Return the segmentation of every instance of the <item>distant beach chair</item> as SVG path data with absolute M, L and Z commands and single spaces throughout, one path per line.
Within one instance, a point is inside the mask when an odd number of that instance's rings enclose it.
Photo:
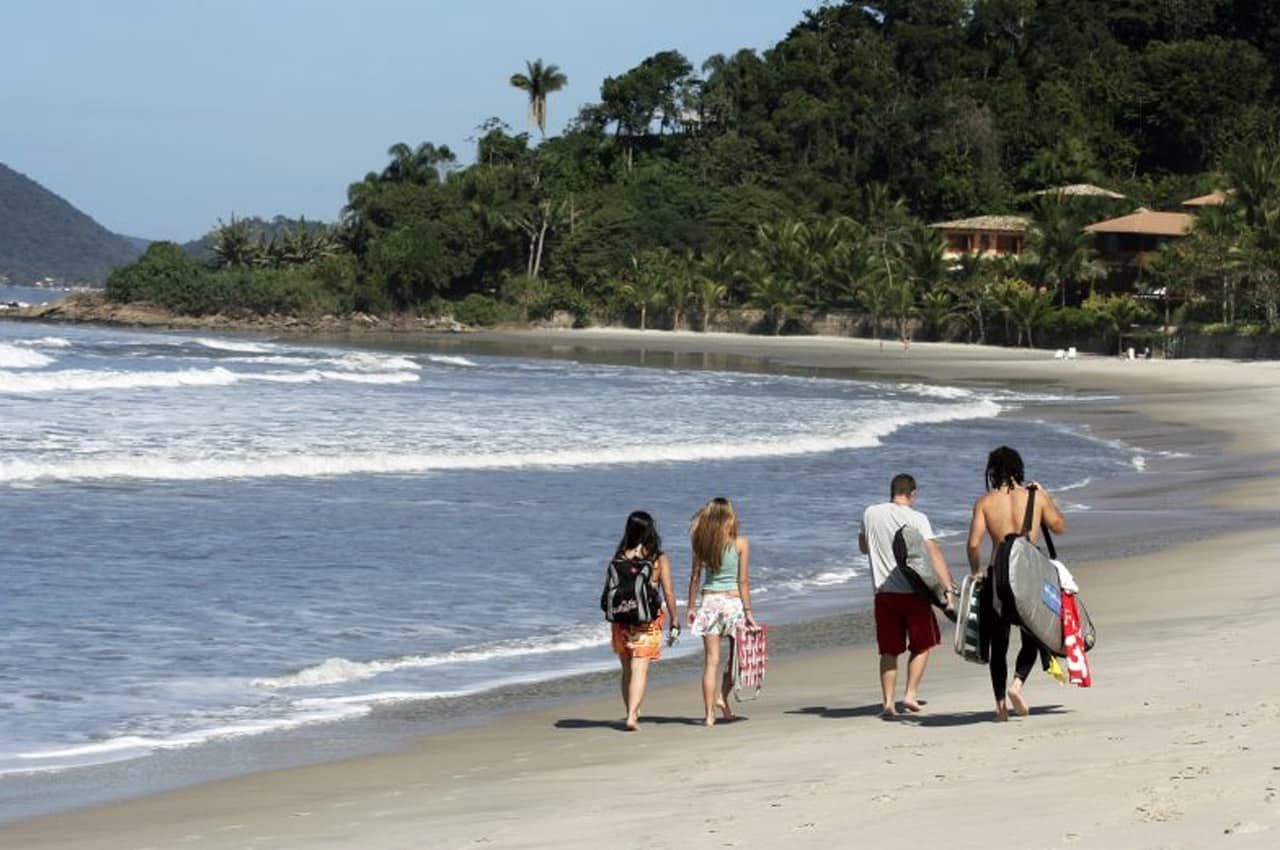
M 1073 360 L 1077 358 L 1077 349 L 1075 346 L 1071 346 L 1067 349 L 1066 358 L 1070 360 Z
M 1055 352 L 1055 359 L 1061 360 L 1066 358 L 1066 351 L 1063 349 L 1057 349 Z

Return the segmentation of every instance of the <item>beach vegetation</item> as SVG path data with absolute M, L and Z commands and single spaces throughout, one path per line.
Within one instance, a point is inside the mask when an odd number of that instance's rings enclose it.
M 508 81 L 528 97 L 534 138 L 493 117 L 476 127 L 474 158 L 464 165 L 449 147 L 428 141 L 391 145 L 384 161 L 350 184 L 339 224 L 264 234 L 255 221 L 233 217 L 213 230 L 211 261 L 160 269 L 154 256 L 109 289 L 113 299 L 149 298 L 207 309 L 194 295 L 159 299 L 160 281 L 186 276 L 202 292 L 211 271 L 314 282 L 314 302 L 342 310 L 422 312 L 446 308 L 485 320 L 539 321 L 569 310 L 577 322 L 608 321 L 661 329 L 749 324 L 763 310 L 765 333 L 801 329 L 838 310 L 863 334 L 1029 345 L 1046 336 L 1083 345 L 1105 328 L 1108 340 L 1161 317 L 1163 333 L 1203 322 L 1280 327 L 1280 22 L 1244 4 L 1095 3 L 980 0 L 972 3 L 821 3 L 770 48 L 719 53 L 698 64 L 676 50 L 661 50 L 614 74 L 557 130 L 548 123 L 547 99 L 568 84 L 560 67 L 534 59 Z M 1188 236 L 1148 247 L 1124 269 L 1101 261 L 1100 242 L 1084 226 L 1143 206 L 1171 212 L 1188 198 L 1216 190 L 1225 200 L 1198 210 Z M 1029 221 L 1014 255 L 957 254 L 932 222 L 1016 213 Z M 1113 187 L 1120 198 L 1046 191 L 1076 183 Z M 1142 308 L 1129 318 L 1111 297 L 1131 296 Z

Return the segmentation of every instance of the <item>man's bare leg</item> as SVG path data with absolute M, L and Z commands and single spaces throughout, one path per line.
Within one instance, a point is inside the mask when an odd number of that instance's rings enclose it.
M 897 656 L 890 654 L 880 654 L 880 678 L 882 687 L 883 705 L 882 717 L 896 717 L 897 713 L 894 698 L 894 691 L 896 686 L 897 670 Z
M 912 713 L 921 711 L 922 707 L 918 700 L 918 689 L 926 668 L 929 654 L 929 650 L 919 653 L 914 653 L 909 656 L 906 690 L 903 702 L 904 708 Z
M 1019 677 L 1015 676 L 1007 691 L 1008 700 L 1012 705 L 1017 714 L 1024 717 L 1029 715 L 1029 707 L 1022 695 L 1023 680 Z

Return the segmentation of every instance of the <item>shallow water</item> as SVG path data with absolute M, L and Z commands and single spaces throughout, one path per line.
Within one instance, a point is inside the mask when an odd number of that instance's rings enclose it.
M 861 510 L 884 497 L 892 474 L 912 470 L 921 480 L 920 506 L 952 542 L 963 532 L 987 450 L 1003 441 L 1024 449 L 1036 478 L 1069 497 L 1073 488 L 1134 472 L 1149 453 L 1072 429 L 1028 421 L 1026 411 L 1062 398 L 1047 394 L 703 369 L 676 370 L 570 358 L 550 359 L 469 352 L 384 351 L 224 337 L 0 323 L 0 498 L 8 591 L 0 600 L 0 783 L 24 781 L 31 771 L 65 770 L 367 714 L 374 706 L 435 700 L 614 667 L 597 604 L 603 567 L 629 510 L 643 507 L 656 515 L 675 562 L 679 598 L 689 573 L 683 527 L 695 507 L 714 494 L 733 498 L 752 543 L 756 610 L 773 622 L 803 620 L 865 604 L 871 585 L 855 541 Z M 1090 507 L 1066 498 L 1070 512 Z

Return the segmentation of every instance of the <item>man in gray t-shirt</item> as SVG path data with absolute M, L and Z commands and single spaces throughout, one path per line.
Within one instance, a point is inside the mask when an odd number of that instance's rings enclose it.
M 873 505 L 864 512 L 859 538 L 859 550 L 868 556 L 875 590 L 875 616 L 884 717 L 897 717 L 894 695 L 896 684 L 898 655 L 909 651 L 908 674 L 903 706 L 909 711 L 919 712 L 918 688 L 925 671 L 929 651 L 941 643 L 941 634 L 929 601 L 916 593 L 911 583 L 898 567 L 893 551 L 893 540 L 899 529 L 908 524 L 920 533 L 934 569 L 947 588 L 952 587 L 952 580 L 928 518 L 913 507 L 918 494 L 914 477 L 900 473 L 891 480 L 891 501 Z M 946 596 L 948 609 L 955 604 L 949 589 Z

